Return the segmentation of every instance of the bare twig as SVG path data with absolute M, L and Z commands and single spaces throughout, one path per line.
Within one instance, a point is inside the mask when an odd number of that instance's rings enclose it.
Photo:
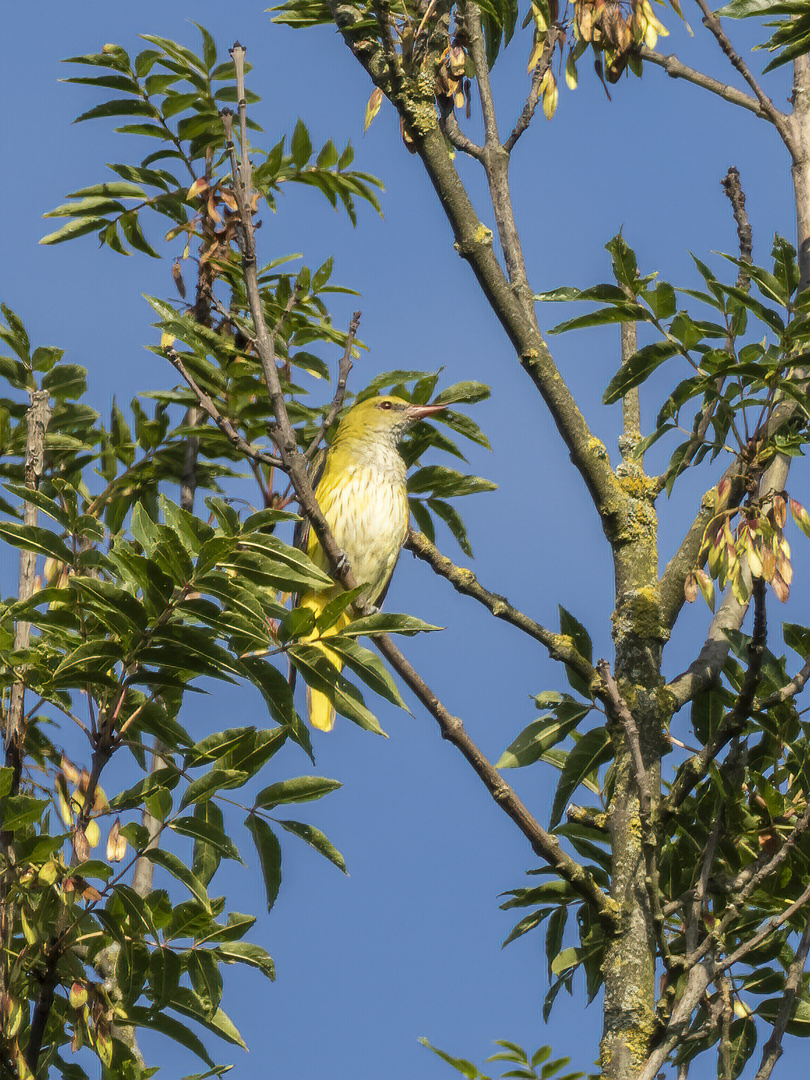
M 663 821 L 672 814 L 694 788 L 706 775 L 711 764 L 724 747 L 742 731 L 753 709 L 756 689 L 759 683 L 766 642 L 767 629 L 765 605 L 765 581 L 757 577 L 751 586 L 755 607 L 754 623 L 752 637 L 748 647 L 749 662 L 744 681 L 733 707 L 723 719 L 716 733 L 707 746 L 683 765 L 668 795 L 661 803 L 660 816 Z
M 718 967 L 722 970 L 728 970 L 761 945 L 774 931 L 778 929 L 804 906 L 810 899 L 810 886 L 808 886 L 801 895 L 778 916 L 772 917 L 756 935 L 744 943 L 724 960 Z M 767 866 L 769 874 L 773 872 L 768 862 Z M 798 837 L 797 835 L 791 844 L 791 848 Z M 765 878 L 758 878 L 758 884 Z
M 768 709 L 775 705 L 780 704 L 801 692 L 810 677 L 810 660 L 809 658 L 795 677 L 782 688 L 757 704 L 758 709 Z
M 763 1049 L 761 1063 L 754 1080 L 768 1080 L 778 1060 L 782 1054 L 782 1040 L 788 1023 L 795 1007 L 797 994 L 801 984 L 810 944 L 810 920 L 808 920 L 793 961 L 789 968 L 782 1000 L 773 1027 L 771 1035 Z
M 736 51 L 722 28 L 720 20 L 704 0 L 695 0 L 703 15 L 703 23 L 716 39 L 721 49 L 732 65 L 749 85 L 766 119 L 773 123 L 784 139 L 789 138 L 787 117 L 777 109 L 761 88 L 749 68 Z
M 483 37 L 481 31 L 481 11 L 474 2 L 466 2 L 461 7 L 460 13 L 462 25 L 468 36 L 470 53 L 475 69 L 475 76 L 479 91 L 485 136 L 484 147 L 486 151 L 500 146 L 496 114 L 489 76 L 489 69 L 483 44 Z
M 326 432 L 334 421 L 342 408 L 349 374 L 352 368 L 351 355 L 353 343 L 358 329 L 361 316 L 361 312 L 355 311 L 349 325 L 345 349 L 340 361 L 338 377 L 335 394 L 333 400 L 316 437 L 311 442 L 305 453 L 305 457 L 309 460 L 315 455 Z
M 532 75 L 532 81 L 525 105 L 512 131 L 503 145 L 505 151 L 510 154 L 517 141 L 530 125 L 538 104 L 542 96 L 541 85 L 543 77 L 550 66 L 558 40 L 564 37 L 564 30 L 553 24 L 549 29 L 540 59 Z
M 611 711 L 623 726 L 630 751 L 636 784 L 639 794 L 640 813 L 648 818 L 652 808 L 652 798 L 649 780 L 643 758 L 639 733 L 634 717 L 620 693 L 616 682 L 611 672 L 609 662 L 601 658 L 595 666 L 604 686 Z
M 731 165 L 721 183 L 723 188 L 730 201 L 737 229 L 740 258 L 741 263 L 751 264 L 753 248 L 752 231 L 745 206 L 745 196 L 740 181 L 739 170 Z M 750 276 L 742 266 L 738 269 L 737 288 L 747 291 L 750 284 Z
M 635 449 L 641 437 L 640 424 L 640 397 L 638 387 L 633 387 L 622 398 L 622 434 L 619 440 L 619 447 L 626 468 L 632 458 L 634 465 L 641 466 L 641 461 L 633 458 Z M 622 322 L 620 329 L 621 353 L 622 364 L 626 364 L 637 350 L 637 325 L 635 321 Z
M 662 67 L 670 77 L 683 79 L 707 90 L 734 104 L 751 111 L 763 119 L 771 120 L 770 115 L 755 98 L 723 82 L 696 70 L 681 62 L 675 54 L 663 55 L 642 45 L 638 51 L 642 61 Z
M 201 406 L 232 444 L 237 449 L 252 461 L 276 467 L 281 465 L 281 459 L 275 456 L 254 448 L 234 429 L 229 420 L 220 413 L 213 401 L 197 383 L 185 367 L 178 353 L 171 347 L 166 347 L 164 351 L 168 359 L 188 385 L 196 396 Z
M 45 436 L 51 413 L 48 390 L 37 390 L 30 393 L 30 405 L 26 414 L 27 429 L 25 467 L 25 486 L 35 492 L 38 488 L 43 474 Z M 4 732 L 5 752 L 5 766 L 13 768 L 12 792 L 16 794 L 19 784 L 23 759 L 24 727 L 24 704 L 25 684 L 21 681 L 13 684 L 9 710 Z M 35 575 L 37 556 L 34 551 L 22 550 L 20 554 L 18 596 L 20 601 L 28 600 L 35 592 Z M 15 627 L 14 651 L 26 650 L 30 639 L 31 623 L 20 620 Z M 24 502 L 24 522 L 27 527 L 35 526 L 38 519 L 38 511 L 34 502 Z
M 26 414 L 25 487 L 32 491 L 38 490 L 44 470 L 45 437 L 51 414 L 48 390 L 37 390 L 30 393 L 30 404 Z M 10 791 L 12 795 L 18 794 L 23 768 L 27 722 L 25 707 L 25 681 L 13 683 L 2 733 L 4 745 L 4 765 L 13 770 Z M 0 846 L 4 854 L 5 868 L 0 877 L 0 995 L 8 991 L 7 960 L 14 932 L 15 916 L 14 906 L 8 899 L 10 866 L 17 860 L 12 859 L 14 840 L 13 834 L 3 829 L 0 820 Z M 18 588 L 19 601 L 28 600 L 34 593 L 36 585 L 36 553 L 23 549 L 20 553 Z M 30 641 L 31 623 L 20 620 L 15 626 L 14 651 L 26 650 Z M 24 523 L 32 528 L 39 518 L 36 503 L 27 500 L 24 504 Z
M 454 148 L 478 160 L 483 160 L 484 148 L 475 143 L 462 132 L 456 119 L 451 101 L 446 107 L 442 109 L 440 121 L 443 132 Z
M 595 690 L 599 689 L 596 669 L 577 651 L 570 637 L 550 631 L 515 608 L 503 597 L 487 590 L 479 583 L 473 571 L 456 565 L 439 551 L 424 534 L 410 528 L 404 546 L 433 569 L 435 573 L 449 581 L 458 592 L 476 600 L 488 609 L 495 617 L 503 620 L 541 643 L 548 651 L 551 657 L 570 666 Z

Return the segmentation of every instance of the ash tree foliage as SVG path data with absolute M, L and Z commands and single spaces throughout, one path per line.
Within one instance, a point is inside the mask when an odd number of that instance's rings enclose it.
M 345 872 L 344 858 L 322 830 L 294 819 L 294 804 L 320 799 L 341 786 L 337 780 L 292 772 L 313 757 L 308 730 L 295 708 L 287 671 L 290 662 L 348 718 L 371 731 L 382 731 L 365 693 L 404 704 L 392 677 L 359 636 L 435 629 L 410 616 L 368 614 L 334 638 L 350 674 L 341 677 L 310 641 L 331 626 L 358 590 L 329 606 L 314 626 L 310 612 L 289 605 L 289 596 L 331 585 L 331 579 L 292 544 L 293 496 L 274 456 L 272 403 L 264 379 L 235 238 L 240 221 L 228 157 L 228 104 L 238 101 L 234 60 L 218 63 L 213 39 L 201 27 L 202 53 L 151 35 L 137 57 L 118 47 L 70 60 L 105 100 L 79 119 L 123 118 L 120 132 L 151 137 L 155 148 L 138 164 L 112 164 L 111 175 L 70 195 L 49 217 L 69 220 L 42 240 L 51 245 L 91 233 L 117 253 L 174 254 L 175 299 L 151 298 L 165 353 L 185 378 L 177 390 L 152 392 L 102 416 L 89 404 L 85 370 L 51 346 L 33 345 L 20 315 L 3 306 L 2 371 L 0 537 L 20 554 L 19 592 L 0 609 L 5 760 L 0 772 L 2 827 L 1 1073 L 19 1080 L 56 1073 L 74 1078 L 103 1074 L 131 1078 L 153 1075 L 138 1046 L 138 1029 L 150 1029 L 178 1042 L 202 1059 L 206 1075 L 221 1075 L 207 1035 L 243 1047 L 237 1024 L 222 1010 L 223 968 L 239 962 L 273 979 L 273 959 L 250 937 L 255 915 L 239 913 L 215 889 L 229 859 L 241 862 L 245 843 L 256 851 L 271 909 L 281 886 L 284 847 L 302 841 Z M 279 258 L 257 270 L 252 282 L 277 355 L 274 365 L 300 447 L 317 449 L 343 402 L 343 388 L 328 411 L 305 400 L 294 379 L 300 371 L 326 377 L 334 354 L 349 368 L 356 330 L 333 326 L 326 302 L 334 292 L 331 261 L 312 271 Z M 377 208 L 378 180 L 352 169 L 352 147 L 313 149 L 303 122 L 264 155 L 254 148 L 252 213 L 287 183 L 306 183 L 355 220 L 359 201 Z M 413 472 L 413 510 L 428 528 L 432 513 L 449 523 L 468 550 L 462 520 L 448 499 L 493 485 L 435 463 Z M 206 734 L 195 731 L 193 700 L 212 680 L 254 688 L 256 724 Z M 423 424 L 412 433 L 406 454 L 412 463 L 430 446 L 460 457 L 456 436 L 487 442 L 470 418 L 448 410 L 443 431 Z M 391 386 L 421 402 L 432 394 L 439 376 L 397 371 L 379 377 L 367 392 Z M 118 756 L 128 757 L 140 779 L 124 791 L 105 791 L 105 768 Z M 469 384 L 444 390 L 445 400 L 477 401 L 487 389 Z M 241 835 L 224 826 L 224 803 L 245 819 Z M 174 887 L 152 887 L 155 866 Z M 276 756 L 286 743 L 297 744 L 297 755 Z M 245 461 L 253 478 L 233 483 Z
M 378 208 L 376 179 L 353 169 L 352 147 L 314 149 L 304 123 L 265 152 L 251 114 L 244 48 L 236 44 L 225 64 L 202 27 L 202 55 L 155 35 L 136 57 L 118 45 L 71 60 L 104 100 L 79 119 L 125 121 L 116 130 L 154 140 L 141 164 L 114 164 L 105 179 L 75 191 L 50 216 L 69 220 L 42 240 L 51 245 L 91 234 L 118 253 L 171 254 L 176 297 L 151 299 L 163 354 L 180 377 L 175 390 L 151 392 L 102 418 L 85 402 L 85 372 L 52 346 L 32 347 L 21 317 L 4 307 L 2 539 L 20 551 L 19 594 L 2 605 L 3 722 L 0 1005 L 2 1069 L 17 1080 L 56 1072 L 80 1078 L 93 1054 L 110 1076 L 148 1077 L 137 1030 L 151 1028 L 187 1046 L 217 1076 L 207 1034 L 240 1044 L 239 1030 L 222 1009 L 223 965 L 246 962 L 272 978 L 272 959 L 249 938 L 252 921 L 209 892 L 222 860 L 240 859 L 239 845 L 256 847 L 271 908 L 281 885 L 282 843 L 290 833 L 344 870 L 342 857 L 322 831 L 286 817 L 288 804 L 327 796 L 339 781 L 279 770 L 281 745 L 313 755 L 286 676 L 288 663 L 352 722 L 381 733 L 370 692 L 401 706 L 400 680 L 415 694 L 540 859 L 529 886 L 510 890 L 503 906 L 520 912 L 509 943 L 539 929 L 546 946 L 546 1020 L 560 991 L 580 983 L 605 1015 L 597 1076 L 649 1080 L 671 1067 L 683 1078 L 698 1055 L 716 1059 L 718 1077 L 771 1076 L 787 1035 L 810 1035 L 810 992 L 804 970 L 810 939 L 808 727 L 795 703 L 810 674 L 810 628 L 773 623 L 792 586 L 791 535 L 810 534 L 810 514 L 792 489 L 788 466 L 808 442 L 807 355 L 810 336 L 810 80 L 806 0 L 735 0 L 718 14 L 697 0 L 703 25 L 748 87 L 743 91 L 654 50 L 666 27 L 647 0 L 535 0 L 525 12 L 510 0 L 367 0 L 286 0 L 274 18 L 294 27 L 333 23 L 371 80 L 366 126 L 387 100 L 398 113 L 404 148 L 421 159 L 446 213 L 454 240 L 556 425 L 602 524 L 615 566 L 614 658 L 596 660 L 586 624 L 561 604 L 559 630 L 540 625 L 436 549 L 435 519 L 446 523 L 465 555 L 471 547 L 453 499 L 493 487 L 446 464 L 418 464 L 428 449 L 461 458 L 460 438 L 489 445 L 471 417 L 451 409 L 414 428 L 405 447 L 414 522 L 407 546 L 456 589 L 528 635 L 562 665 L 560 686 L 536 692 L 538 717 L 491 763 L 389 637 L 436 630 L 415 618 L 371 609 L 317 508 L 309 472 L 348 398 L 387 389 L 419 403 L 433 399 L 439 374 L 396 370 L 349 390 L 359 315 L 344 330 L 329 320 L 332 261 L 314 270 L 257 255 L 256 225 L 285 183 L 307 183 L 355 220 L 360 202 Z M 554 117 L 561 75 L 573 90 L 585 55 L 607 89 L 626 75 L 654 80 L 656 65 L 774 126 L 792 160 L 798 224 L 796 243 L 776 236 L 770 265 L 755 266 L 740 179 L 731 169 L 725 182 L 741 245 L 728 259 L 696 258 L 696 280 L 678 289 L 638 263 L 625 235 L 608 240 L 612 282 L 539 294 L 531 287 L 509 189 L 509 169 L 540 105 Z M 574 306 L 556 333 L 615 323 L 622 336 L 604 404 L 622 403 L 624 426 L 615 466 L 573 399 L 540 332 L 536 305 L 553 299 Z M 766 17 L 771 67 L 793 65 L 793 111 L 777 110 L 731 42 L 721 18 Z M 211 679 L 253 685 L 263 724 L 195 737 L 192 699 Z M 687 474 L 706 478 L 706 492 L 661 573 L 655 503 Z M 685 603 L 701 594 L 714 611 L 703 647 L 683 674 L 668 672 L 664 648 Z M 509 136 L 500 137 L 489 73 L 514 59 L 529 66 L 529 96 L 514 105 Z M 556 770 L 551 819 L 543 826 L 506 781 L 512 767 Z M 500 1040 L 504 1076 L 551 1078 L 568 1062 Z M 331 579 L 291 543 L 291 520 L 307 517 L 329 560 Z M 496 235 L 483 223 L 465 188 L 468 166 L 485 169 Z M 142 778 L 128 790 L 104 793 L 104 769 L 117 753 L 130 756 Z M 296 594 L 336 581 L 346 589 L 319 617 L 295 605 Z M 333 399 L 313 404 L 296 381 L 304 373 L 326 376 L 339 364 Z M 642 427 L 639 400 L 656 368 L 669 373 L 669 387 Z M 443 388 L 436 401 L 473 404 L 489 392 L 477 382 Z M 314 644 L 350 608 L 351 622 L 328 641 L 346 665 L 341 674 Z M 698 749 L 687 750 L 677 736 L 679 710 L 689 707 Z M 660 475 L 645 471 L 645 455 L 659 440 L 670 456 Z M 471 1061 L 428 1047 L 470 1080 L 485 1076 Z M 243 834 L 225 832 L 224 803 L 243 810 Z M 473 103 L 482 112 L 483 143 L 464 131 Z M 153 888 L 154 865 L 175 879 L 171 888 Z M 62 751 L 66 727 L 84 755 Z

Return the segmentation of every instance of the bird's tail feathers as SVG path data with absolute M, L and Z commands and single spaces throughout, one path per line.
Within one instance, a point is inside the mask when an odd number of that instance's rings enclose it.
M 307 701 L 310 724 L 315 728 L 322 731 L 331 731 L 334 726 L 336 713 L 334 707 L 325 694 L 308 686 L 307 691 Z M 311 642 L 322 650 L 338 674 L 342 669 L 342 661 L 338 655 L 320 642 Z M 333 636 L 349 623 L 350 619 L 344 612 L 335 623 L 324 632 L 323 637 Z

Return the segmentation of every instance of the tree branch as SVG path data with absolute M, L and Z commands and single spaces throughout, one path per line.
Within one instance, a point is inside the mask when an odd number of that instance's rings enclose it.
M 705 0 L 695 0 L 703 14 L 703 23 L 716 39 L 721 49 L 732 65 L 749 85 L 766 119 L 773 123 L 784 140 L 789 139 L 788 118 L 777 109 L 761 88 L 748 67 L 736 51 L 722 28 L 720 19 L 709 7 Z
M 229 420 L 220 413 L 213 401 L 196 382 L 192 375 L 188 372 L 179 355 L 173 347 L 167 346 L 164 351 L 167 358 L 196 396 L 201 406 L 232 444 L 241 453 L 252 461 L 261 464 L 277 467 L 281 465 L 281 459 L 254 448 L 234 429 Z
M 333 578 L 347 590 L 355 588 L 357 583 L 345 553 L 340 550 L 321 511 L 309 480 L 305 455 L 298 450 L 296 437 L 289 420 L 275 360 L 274 335 L 267 330 L 258 284 L 254 231 L 248 191 L 241 180 L 231 137 L 229 110 L 222 110 L 240 221 L 238 235 L 247 295 L 256 334 L 256 342 L 275 419 L 275 437 L 284 469 L 288 474 L 303 513 L 307 516 L 327 558 Z M 539 825 L 515 793 L 467 735 L 460 720 L 450 714 L 389 638 L 383 634 L 373 640 L 398 674 L 437 721 L 443 736 L 462 752 L 496 801 L 530 841 L 533 850 L 557 870 L 590 905 L 606 932 L 614 932 L 617 917 L 609 899 L 588 872 L 562 850 L 558 840 Z M 369 614 L 375 609 L 358 599 L 354 605 L 360 613 Z M 238 81 L 238 96 L 244 97 Z
M 546 71 L 550 67 L 558 40 L 564 37 L 564 31 L 559 27 L 554 25 L 549 28 L 547 37 L 540 59 L 533 72 L 530 90 L 524 107 L 511 133 L 503 145 L 505 152 L 511 153 L 517 141 L 530 125 L 542 94 L 540 87 Z
M 639 55 L 643 61 L 663 68 L 669 76 L 676 79 L 681 78 L 707 90 L 723 99 L 750 111 L 761 118 L 771 121 L 771 117 L 754 96 L 750 95 L 686 65 L 675 54 L 663 55 L 643 45 L 639 48 Z
M 599 688 L 596 669 L 576 650 L 570 637 L 550 631 L 515 608 L 503 597 L 487 590 L 479 583 L 473 571 L 455 565 L 432 544 L 424 534 L 409 528 L 404 547 L 430 566 L 436 574 L 450 582 L 457 591 L 478 601 L 494 615 L 525 633 L 546 647 L 552 659 L 562 662 L 576 671 L 596 692 Z
M 325 434 L 338 415 L 343 405 L 349 374 L 352 368 L 351 355 L 353 342 L 360 322 L 361 312 L 355 311 L 349 325 L 345 349 L 340 361 L 336 389 L 333 400 L 316 437 L 311 442 L 305 453 L 305 457 L 310 460 L 314 457 Z
M 782 1001 L 769 1039 L 763 1049 L 761 1063 L 754 1080 L 768 1080 L 778 1060 L 782 1054 L 782 1040 L 788 1023 L 795 1007 L 797 994 L 800 987 L 810 944 L 810 920 L 808 920 L 793 961 L 789 969 Z
M 765 649 L 767 629 L 765 603 L 765 583 L 763 578 L 755 578 L 752 585 L 752 591 L 755 607 L 753 634 L 748 647 L 749 664 L 742 686 L 732 709 L 727 713 L 710 742 L 682 766 L 666 798 L 662 800 L 658 817 L 664 822 L 679 807 L 687 796 L 706 775 L 711 764 L 724 747 L 743 730 L 753 708 L 756 688 L 759 682 Z M 727 653 L 728 645 L 727 640 L 724 647 Z
M 441 129 L 454 148 L 480 161 L 484 158 L 484 149 L 466 136 L 461 130 L 456 119 L 454 110 L 451 102 L 446 109 L 442 109 L 440 119 Z
M 612 713 L 622 724 L 630 751 L 636 785 L 639 793 L 639 805 L 642 818 L 649 818 L 652 806 L 652 794 L 642 753 L 639 732 L 634 718 L 626 703 L 621 696 L 616 682 L 611 672 L 608 661 L 601 659 L 597 664 L 597 671 L 602 681 Z

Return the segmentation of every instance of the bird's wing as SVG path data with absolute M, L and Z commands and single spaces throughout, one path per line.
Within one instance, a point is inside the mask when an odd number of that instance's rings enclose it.
M 293 538 L 293 545 L 297 548 L 310 554 L 309 547 L 311 528 L 308 518 L 302 514 L 302 519 L 295 527 Z M 317 489 L 325 469 L 327 454 L 327 448 L 322 448 L 314 458 L 308 471 L 308 476 L 313 490 Z

